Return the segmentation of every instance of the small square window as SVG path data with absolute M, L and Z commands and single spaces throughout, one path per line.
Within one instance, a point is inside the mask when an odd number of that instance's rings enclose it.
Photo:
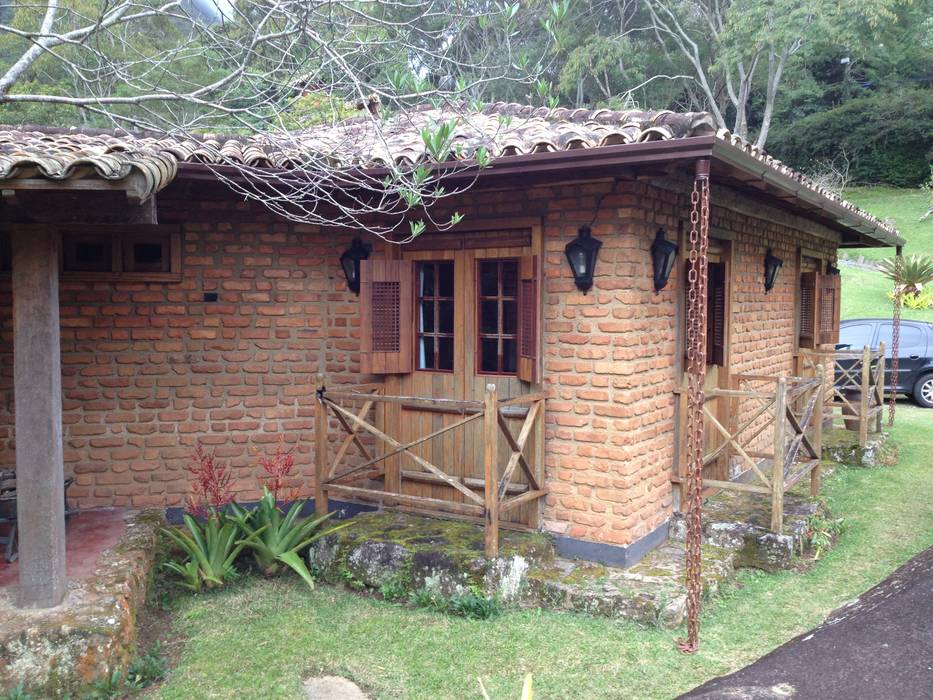
M 127 237 L 124 243 L 124 272 L 170 272 L 170 265 L 168 236 L 137 237 Z
M 111 236 L 107 234 L 67 234 L 63 235 L 62 247 L 63 263 L 63 270 L 67 272 L 111 272 L 113 268 L 113 248 Z

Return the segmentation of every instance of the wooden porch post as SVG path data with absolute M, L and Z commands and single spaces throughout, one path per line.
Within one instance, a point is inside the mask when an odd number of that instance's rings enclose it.
M 487 557 L 497 557 L 499 549 L 499 512 L 497 455 L 498 441 L 498 424 L 497 415 L 498 411 L 497 390 L 495 384 L 487 384 L 484 403 L 484 464 L 485 468 L 484 481 L 485 509 L 485 553 Z
M 816 374 L 820 379 L 820 383 L 817 389 L 817 399 L 812 420 L 814 421 L 814 430 L 813 447 L 817 454 L 817 459 L 822 459 L 823 421 L 823 409 L 825 401 L 825 389 L 826 379 L 825 370 L 822 363 L 817 365 L 816 370 Z M 821 486 L 821 467 L 818 462 L 811 472 L 810 485 L 811 495 L 815 497 L 819 493 Z
M 870 396 L 871 356 L 871 350 L 866 344 L 863 349 L 861 372 L 861 388 L 859 414 L 859 424 L 858 428 L 859 432 L 859 446 L 863 448 L 866 446 L 868 433 L 868 413 Z
M 315 511 L 317 515 L 326 515 L 329 511 L 328 497 L 324 485 L 329 471 L 328 456 L 328 424 L 327 407 L 321 395 L 325 388 L 325 378 L 323 373 L 317 373 L 315 387 L 318 402 L 315 407 L 314 428 L 315 454 Z
M 783 526 L 784 475 L 785 441 L 786 405 L 787 386 L 785 377 L 782 377 L 777 381 L 774 414 L 773 462 L 771 475 L 772 487 L 771 531 L 777 534 L 781 534 Z
M 61 379 L 58 268 L 59 235 L 50 227 L 17 227 L 12 230 L 12 278 L 14 333 L 14 372 L 17 502 L 19 545 L 19 604 L 25 607 L 52 607 L 62 603 L 66 590 L 66 571 Z

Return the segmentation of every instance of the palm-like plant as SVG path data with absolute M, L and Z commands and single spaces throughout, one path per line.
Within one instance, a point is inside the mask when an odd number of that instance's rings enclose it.
M 262 496 L 255 509 L 248 511 L 232 503 L 233 516 L 239 527 L 248 536 L 241 542 L 253 550 L 256 562 L 263 574 L 269 576 L 277 574 L 283 564 L 291 568 L 313 589 L 314 581 L 306 565 L 298 552 L 320 538 L 348 526 L 349 522 L 340 524 L 325 530 L 320 530 L 320 525 L 334 513 L 302 520 L 298 517 L 306 501 L 295 501 L 286 514 L 278 507 L 274 494 L 264 487 Z
M 249 544 L 251 539 L 260 536 L 265 528 L 253 529 L 247 538 L 238 541 L 240 531 L 238 523 L 222 512 L 211 509 L 202 524 L 186 512 L 183 516 L 187 532 L 180 528 L 167 528 L 162 531 L 188 555 L 188 559 L 182 563 L 167 561 L 164 566 L 181 576 L 180 585 L 198 593 L 203 587 L 212 588 L 221 586 L 235 574 L 234 561 L 243 548 Z
M 920 293 L 925 285 L 933 282 L 933 256 L 915 254 L 904 257 L 901 274 L 899 280 L 896 270 L 896 259 L 892 258 L 885 259 L 877 263 L 877 268 L 887 277 L 893 280 L 899 287 L 894 290 L 901 293 L 912 295 Z

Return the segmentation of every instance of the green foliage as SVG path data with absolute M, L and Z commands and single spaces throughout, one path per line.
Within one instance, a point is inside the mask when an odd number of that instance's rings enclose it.
M 200 523 L 187 513 L 183 515 L 187 533 L 181 528 L 165 528 L 161 531 L 185 552 L 187 559 L 182 562 L 171 561 L 164 563 L 164 567 L 178 574 L 181 579 L 178 585 L 198 593 L 203 587 L 212 588 L 219 587 L 236 575 L 235 560 L 242 549 L 261 534 L 264 528 L 250 530 L 246 539 L 238 540 L 240 529 L 239 523 L 221 511 L 211 509 L 204 522 Z
M 162 654 L 161 646 L 158 642 L 144 654 L 135 658 L 127 669 L 126 680 L 127 685 L 140 690 L 164 679 L 167 671 L 167 661 Z
M 842 150 L 850 160 L 850 175 L 856 183 L 886 183 L 901 187 L 917 186 L 925 181 L 929 174 L 929 163 L 933 155 L 933 89 L 921 89 L 906 89 L 896 93 L 878 93 L 849 100 L 837 107 L 776 126 L 770 144 L 772 153 L 792 166 L 805 171 L 821 159 L 831 159 Z
M 827 518 L 821 515 L 814 515 L 809 518 L 807 537 L 808 547 L 813 551 L 813 560 L 818 560 L 824 551 L 830 548 L 847 527 L 843 518 Z
M 32 700 L 32 696 L 26 692 L 23 684 L 18 684 L 5 694 L 0 696 L 0 700 Z
M 263 575 L 272 576 L 280 572 L 283 564 L 295 571 L 313 590 L 315 582 L 299 552 L 318 539 L 348 526 L 350 521 L 321 531 L 320 526 L 335 513 L 300 520 L 299 514 L 308 501 L 302 499 L 292 504 L 286 514 L 278 507 L 273 494 L 264 486 L 263 493 L 255 509 L 248 511 L 232 503 L 233 519 L 246 538 L 237 543 L 251 548 L 257 565 Z
M 907 293 L 902 296 L 901 301 L 906 308 L 913 310 L 925 310 L 933 308 L 933 289 L 927 288 L 918 293 Z
M 477 587 L 471 586 L 468 591 L 448 597 L 437 591 L 422 588 L 412 592 L 409 596 L 409 603 L 417 607 L 429 609 L 475 620 L 486 620 L 498 616 L 503 610 L 498 598 L 486 596 L 484 592 Z
M 896 262 L 895 258 L 887 258 L 877 263 L 877 267 L 882 274 L 896 283 L 902 284 L 902 290 L 908 294 L 919 294 L 923 287 L 933 282 L 933 255 L 913 254 L 904 257 L 899 281 L 897 277 Z

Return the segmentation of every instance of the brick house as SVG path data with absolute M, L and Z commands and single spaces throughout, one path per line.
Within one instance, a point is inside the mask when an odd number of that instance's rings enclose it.
M 17 468 L 21 503 L 21 576 L 35 582 L 35 602 L 49 604 L 63 591 L 60 473 L 75 476 L 69 495 L 77 508 L 181 506 L 188 488 L 186 466 L 197 443 L 233 465 L 242 502 L 257 498 L 256 453 L 272 449 L 280 434 L 295 449 L 301 477 L 296 485 L 322 509 L 335 502 L 390 506 L 456 517 L 498 518 L 502 525 L 551 531 L 563 553 L 623 564 L 664 540 L 677 499 L 684 428 L 686 273 L 696 177 L 709 181 L 706 387 L 728 387 L 736 375 L 790 375 L 798 372 L 797 351 L 835 342 L 840 304 L 836 254 L 839 247 L 901 246 L 898 232 L 727 133 L 715 133 L 708 115 L 545 109 L 496 104 L 456 132 L 466 155 L 481 143 L 495 156 L 490 167 L 449 176 L 477 180 L 465 193 L 441 202 L 435 218 L 459 211 L 464 217 L 453 232 L 427 232 L 403 247 L 353 231 L 291 223 L 244 199 L 217 177 L 244 178 L 241 163 L 268 169 L 289 167 L 288 156 L 257 140 L 187 142 L 143 136 L 6 129 L 0 132 L 1 221 L 11 244 L 0 249 L 0 265 L 13 276 L 1 289 L 0 466 Z M 389 157 L 417 161 L 425 152 L 416 127 L 435 115 L 425 112 L 387 126 L 387 156 L 359 120 L 347 126 L 358 162 L 375 169 Z M 588 237 L 600 242 L 590 289 L 576 283 L 565 248 Z M 662 239 L 680 246 L 668 279 L 656 292 L 652 244 Z M 340 259 L 358 237 L 369 255 L 360 265 L 360 294 L 351 290 Z M 782 261 L 770 290 L 765 291 L 765 256 Z M 737 418 L 734 404 L 722 398 L 714 409 L 723 421 Z M 712 478 L 730 479 L 729 463 L 710 464 Z M 490 503 L 489 475 L 501 483 Z

